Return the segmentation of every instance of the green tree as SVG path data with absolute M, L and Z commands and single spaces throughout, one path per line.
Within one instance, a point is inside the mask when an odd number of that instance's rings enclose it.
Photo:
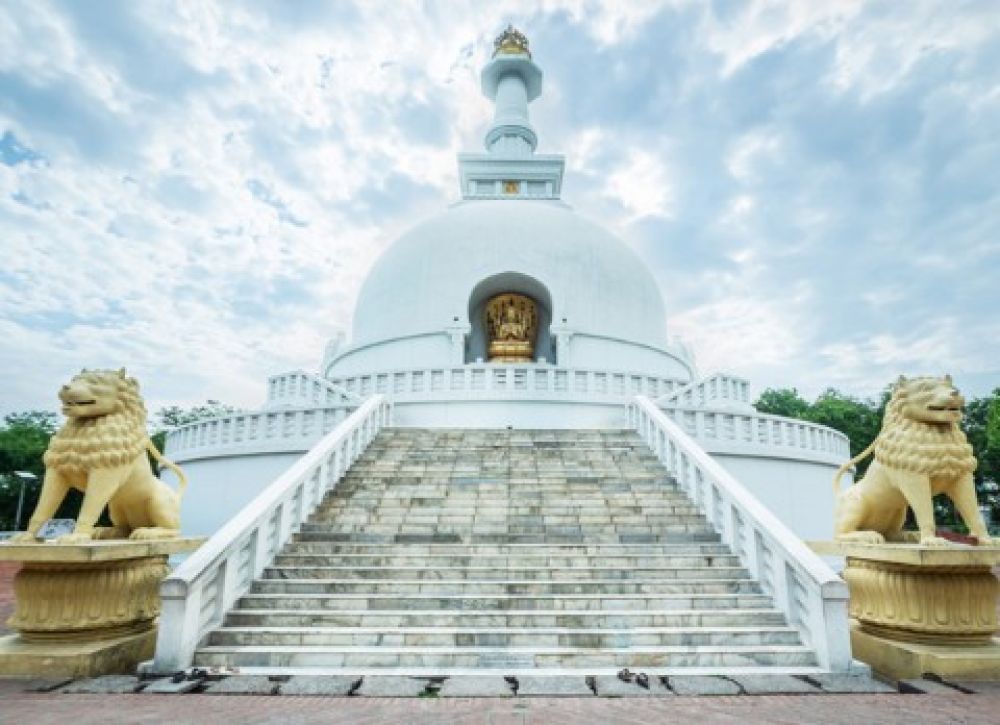
M 6 415 L 0 431 L 0 530 L 14 530 L 18 501 L 24 486 L 23 521 L 27 519 L 36 504 L 44 469 L 42 457 L 52 435 L 57 428 L 56 414 L 48 411 L 29 411 Z M 38 478 L 34 481 L 24 481 L 15 475 L 16 470 L 32 473 Z
M 796 388 L 769 389 L 763 391 L 754 405 L 759 412 L 799 419 L 806 419 L 806 415 L 810 407 L 809 403 L 801 397 Z

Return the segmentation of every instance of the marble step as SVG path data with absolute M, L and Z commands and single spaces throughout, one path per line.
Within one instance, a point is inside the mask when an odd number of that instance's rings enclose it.
M 485 579 L 475 580 L 455 578 L 441 579 L 428 578 L 390 579 L 355 577 L 324 578 L 301 576 L 290 578 L 268 576 L 253 582 L 250 592 L 254 594 L 301 594 L 372 593 L 402 596 L 413 594 L 434 594 L 490 596 L 509 594 L 542 596 L 552 594 L 586 594 L 591 595 L 614 594 L 755 594 L 760 593 L 759 585 L 751 579 L 688 579 L 666 580 L 618 579 L 565 580 L 549 579 Z
M 400 530 L 414 526 L 442 528 L 460 528 L 466 530 L 479 531 L 487 529 L 494 533 L 510 532 L 521 533 L 542 533 L 555 527 L 571 527 L 581 532 L 608 533 L 619 531 L 628 531 L 632 533 L 653 533 L 660 530 L 675 531 L 678 526 L 704 526 L 704 519 L 701 515 L 655 516 L 610 516 L 566 517 L 508 516 L 495 512 L 487 512 L 471 517 L 456 515 L 444 510 L 437 513 L 389 514 L 382 515 L 363 512 L 346 512 L 336 516 L 318 516 L 310 519 L 311 524 L 325 524 L 335 530 L 348 526 L 357 527 L 390 526 Z
M 416 611 L 412 610 L 334 611 L 314 609 L 233 609 L 225 618 L 226 626 L 273 627 L 370 627 L 383 629 L 401 627 L 440 626 L 457 628 L 498 627 L 528 628 L 535 627 L 583 628 L 628 631 L 634 628 L 743 627 L 772 627 L 784 625 L 785 621 L 781 612 L 772 608 L 754 608 L 732 609 L 718 609 L 614 611 L 574 610 L 509 610 L 497 611 L 454 610 Z
M 484 647 L 576 647 L 591 648 L 665 646 L 729 646 L 798 645 L 798 634 L 790 627 L 636 628 L 627 631 L 617 630 L 565 628 L 477 628 L 419 627 L 396 628 L 391 631 L 367 627 L 284 627 L 270 626 L 265 628 L 247 627 L 225 627 L 212 633 L 207 644 L 211 646 L 299 646 Z
M 733 556 L 728 546 L 716 543 L 635 544 L 553 544 L 548 545 L 530 544 L 392 544 L 346 543 L 307 541 L 299 540 L 297 533 L 282 551 L 288 555 L 302 555 L 309 554 L 329 556 L 344 555 L 434 557 L 462 557 L 497 556 L 520 557 L 610 557 L 617 558 L 665 556 L 672 557 L 706 557 Z
M 667 526 L 642 526 L 628 525 L 600 526 L 579 525 L 525 526 L 497 524 L 493 525 L 481 524 L 468 527 L 460 526 L 443 526 L 427 524 L 345 524 L 329 524 L 325 531 L 330 534 L 393 536 L 409 534 L 426 536 L 457 535 L 463 539 L 472 538 L 480 540 L 506 540 L 517 541 L 519 536 L 536 536 L 544 540 L 551 535 L 563 537 L 575 537 L 581 540 L 623 540 L 627 536 L 660 537 L 673 535 L 677 537 L 714 533 L 706 526 L 687 525 Z
M 401 579 L 416 579 L 427 580 L 456 579 L 488 581 L 514 579 L 541 581 L 547 580 L 562 581 L 623 580 L 654 579 L 660 581 L 676 581 L 681 580 L 704 581 L 747 578 L 747 572 L 741 567 L 728 567 L 724 566 L 683 568 L 679 567 L 639 567 L 628 569 L 616 567 L 598 568 L 560 567 L 550 566 L 510 568 L 457 566 L 445 570 L 428 568 L 424 566 L 395 567 L 327 566 L 322 563 L 314 561 L 315 557 L 293 557 L 308 560 L 299 562 L 303 566 L 296 568 L 289 557 L 279 556 L 276 564 L 279 572 L 284 571 L 316 575 L 295 578 Z
M 461 610 L 496 611 L 525 609 L 610 611 L 655 609 L 662 610 L 770 608 L 771 598 L 760 594 L 694 594 L 690 593 L 612 594 L 572 594 L 467 596 L 435 593 L 399 595 L 393 594 L 300 594 L 276 593 L 272 594 L 246 594 L 239 600 L 238 607 L 250 609 L 298 609 L 353 610 L 401 609 L 434 611 L 441 610 Z
M 815 656 L 806 647 L 792 645 L 755 645 L 658 646 L 612 648 L 533 647 L 527 648 L 503 647 L 399 647 L 301 646 L 260 645 L 253 647 L 229 646 L 205 646 L 196 651 L 194 665 L 199 666 L 265 667 L 464 667 L 490 670 L 518 668 L 655 667 L 782 667 L 815 665 Z
M 404 544 L 409 543 L 426 544 L 430 543 L 517 544 L 642 544 L 658 545 L 676 543 L 719 542 L 719 535 L 707 527 L 700 531 L 677 533 L 635 534 L 559 534 L 552 532 L 541 534 L 473 534 L 469 532 L 436 530 L 432 533 L 425 533 L 389 531 L 384 533 L 357 531 L 332 531 L 325 527 L 310 531 L 302 531 L 298 535 L 300 541 L 337 541 L 359 543 L 389 543 Z
M 578 570 L 651 568 L 664 569 L 694 569 L 704 567 L 740 567 L 739 558 L 731 554 L 705 555 L 689 555 L 642 553 L 619 556 L 567 555 L 549 552 L 534 554 L 471 554 L 467 553 L 439 554 L 415 554 L 401 551 L 379 554 L 341 554 L 333 557 L 328 553 L 317 554 L 286 549 L 275 560 L 273 567 L 315 567 L 318 573 L 329 567 L 370 568 L 374 567 L 401 568 L 419 567 L 446 573 L 446 569 L 471 567 L 496 569 L 541 568 L 574 569 Z
M 670 502 L 655 500 L 632 504 L 612 504 L 607 502 L 590 504 L 581 504 L 574 501 L 567 501 L 559 507 L 560 514 L 549 513 L 553 510 L 539 503 L 526 503 L 516 499 L 501 499 L 490 502 L 488 508 L 474 499 L 460 498 L 430 500 L 426 498 L 414 499 L 355 499 L 339 499 L 322 505 L 317 510 L 317 515 L 337 515 L 349 511 L 380 511 L 386 513 L 416 513 L 428 511 L 433 513 L 446 506 L 449 513 L 457 515 L 474 515 L 485 510 L 494 511 L 513 516 L 528 515 L 534 516 L 557 515 L 570 516 L 646 514 L 650 515 L 699 514 L 700 508 L 687 502 Z

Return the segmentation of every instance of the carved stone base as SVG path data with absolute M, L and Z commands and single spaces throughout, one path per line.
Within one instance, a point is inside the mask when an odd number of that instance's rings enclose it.
M 871 666 L 876 673 L 888 679 L 895 680 L 918 678 L 928 672 L 944 678 L 971 680 L 1000 680 L 1000 643 L 995 639 L 988 644 L 951 646 L 899 641 L 867 632 L 858 622 L 851 622 L 851 643 L 853 656 Z
M 18 634 L 0 637 L 0 676 L 19 677 L 91 677 L 109 674 L 134 674 L 139 663 L 151 659 L 155 651 L 156 631 L 155 627 L 145 632 L 97 641 L 69 643 L 52 643 L 26 642 Z
M 151 630 L 160 608 L 158 588 L 161 581 L 169 572 L 166 555 L 123 560 L 80 563 L 60 562 L 25 562 L 13 581 L 17 607 L 7 624 L 19 633 L 25 642 L 79 642 L 100 640 Z
M 152 656 L 155 639 L 155 622 L 160 610 L 159 584 L 169 571 L 168 554 L 197 548 L 203 539 L 178 539 L 157 541 L 101 541 L 83 545 L 31 544 L 0 544 L 0 560 L 22 561 L 22 567 L 14 579 L 15 609 L 7 624 L 18 633 L 0 640 L 0 674 L 80 676 L 132 672 L 139 662 Z
M 997 606 L 1000 585 L 990 569 L 1000 561 L 1000 548 L 957 545 L 943 548 L 901 544 L 870 545 L 844 542 L 818 542 L 810 545 L 820 554 L 841 554 L 847 558 L 843 576 L 849 587 L 849 612 L 852 619 L 852 648 L 855 657 L 870 664 L 880 674 L 897 679 L 920 676 L 925 673 L 982 678 L 1000 677 L 1000 646 L 994 638 L 998 631 Z
M 843 574 L 850 591 L 849 614 L 869 633 L 902 641 L 952 645 L 988 645 L 997 628 L 996 609 L 998 582 L 988 566 L 917 566 L 849 557 Z

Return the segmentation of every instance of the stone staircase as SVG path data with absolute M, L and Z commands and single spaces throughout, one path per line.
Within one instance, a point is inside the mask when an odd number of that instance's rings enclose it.
M 637 435 L 630 431 L 388 429 L 382 433 L 194 656 L 196 665 L 272 671 L 292 670 L 455 674 L 486 669 L 508 673 L 587 669 L 595 674 L 627 667 L 659 672 L 816 672 L 815 657 L 673 481 Z

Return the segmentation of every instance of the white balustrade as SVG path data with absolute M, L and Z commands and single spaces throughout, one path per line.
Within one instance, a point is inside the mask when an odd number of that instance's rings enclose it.
M 656 397 L 656 403 L 663 406 L 706 407 L 711 406 L 745 408 L 750 407 L 749 392 L 749 380 L 721 373 L 717 373 Z
M 304 450 L 323 435 L 331 431 L 357 407 L 357 403 L 341 403 L 316 407 L 290 408 L 234 413 L 177 427 L 168 433 L 166 448 L 171 456 L 188 459 L 215 453 L 229 455 L 237 453 L 244 448 L 251 451 Z
M 265 489 L 165 579 L 160 588 L 162 606 L 153 671 L 166 673 L 189 667 L 195 650 L 205 635 L 220 623 L 224 615 L 271 561 L 384 426 L 391 424 L 392 407 L 385 397 L 377 394 L 368 400 Z
M 839 431 L 814 423 L 754 412 L 692 408 L 669 406 L 662 411 L 685 431 L 684 432 L 714 452 L 725 452 L 716 450 L 723 445 L 735 453 L 751 451 L 755 454 L 791 455 L 811 454 L 839 463 L 850 457 L 850 446 L 848 437 Z
M 354 395 L 365 396 L 375 393 L 390 395 L 397 402 L 462 399 L 518 399 L 551 400 L 574 399 L 622 401 L 633 395 L 661 396 L 685 384 L 683 380 L 629 372 L 560 367 L 544 364 L 504 364 L 472 363 L 452 367 L 404 369 L 333 379 L 332 382 Z
M 360 398 L 340 386 L 325 378 L 302 371 L 294 371 L 269 377 L 268 382 L 267 403 L 268 407 L 314 405 L 329 405 L 345 403 L 358 403 Z
M 851 658 L 848 629 L 846 584 L 812 551 L 664 412 L 645 396 L 636 396 L 628 405 L 629 424 L 639 433 L 735 554 L 800 634 L 804 643 L 815 651 L 820 666 L 835 671 L 847 671 Z

